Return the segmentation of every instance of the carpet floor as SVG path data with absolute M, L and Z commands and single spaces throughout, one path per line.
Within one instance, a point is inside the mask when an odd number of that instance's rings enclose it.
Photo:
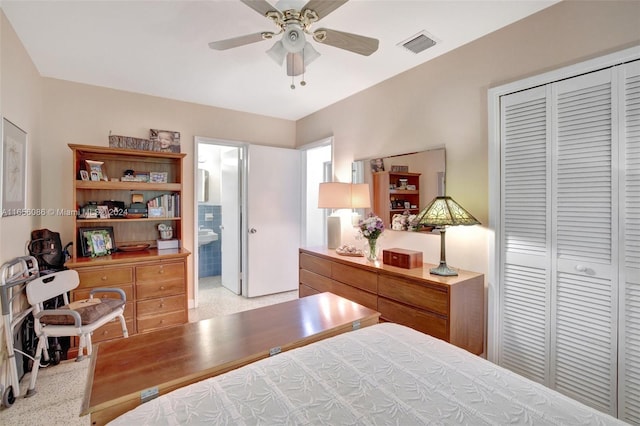
M 90 426 L 90 416 L 79 416 L 87 378 L 89 361 L 86 357 L 81 363 L 71 360 L 63 361 L 58 365 L 39 369 L 36 387 L 37 393 L 29 398 L 24 398 L 29 381 L 30 373 L 26 374 L 20 382 L 21 396 L 17 398 L 12 407 L 0 409 L 0 425 L 13 426 L 50 426 L 54 425 L 75 426 Z M 254 298 L 239 297 L 220 285 L 219 277 L 206 277 L 199 281 L 199 308 L 189 310 L 189 322 L 195 322 L 200 320 L 247 310 L 282 302 L 298 298 L 298 290 Z

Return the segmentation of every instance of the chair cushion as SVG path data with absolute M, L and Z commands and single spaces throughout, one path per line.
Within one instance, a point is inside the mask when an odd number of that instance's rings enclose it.
M 124 305 L 124 301 L 120 299 L 110 298 L 96 298 L 73 302 L 56 309 L 61 310 L 65 309 L 74 310 L 80 314 L 82 325 L 90 324 Z M 43 315 L 40 319 L 41 324 L 60 325 L 74 325 L 75 323 L 73 316 L 59 315 Z

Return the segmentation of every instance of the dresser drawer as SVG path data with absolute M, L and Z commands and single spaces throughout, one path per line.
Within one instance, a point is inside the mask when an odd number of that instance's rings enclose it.
M 300 269 L 305 269 L 327 277 L 331 277 L 331 266 L 332 262 L 328 260 L 302 253 L 301 253 L 299 257 L 299 265 Z
M 401 324 L 443 340 L 449 341 L 448 329 L 449 329 L 447 320 L 439 316 L 423 311 L 417 310 L 411 307 L 380 297 L 379 296 L 377 310 L 381 313 L 381 317 L 385 320 Z
M 155 315 L 163 315 L 171 312 L 184 310 L 186 306 L 186 299 L 184 295 L 180 295 L 178 296 L 162 297 L 153 299 L 145 300 L 137 302 L 137 314 L 139 319 L 144 316 Z
M 136 267 L 136 281 L 138 284 L 143 283 L 150 283 L 168 280 L 175 280 L 173 279 L 184 281 L 185 275 L 185 269 L 184 262 L 174 262 L 170 263 L 161 263 L 145 266 L 140 266 Z
M 332 280 L 331 279 L 313 272 L 307 270 L 301 269 L 300 271 L 299 282 L 315 289 L 319 292 L 324 292 L 331 291 Z
M 330 292 L 372 309 L 376 310 L 377 304 L 377 298 L 376 294 L 370 293 L 334 280 L 325 277 L 309 271 L 304 270 L 300 270 L 300 284 L 311 288 L 319 293 L 326 292 Z
M 321 292 L 315 289 L 304 284 L 300 284 L 299 287 L 299 298 L 300 298 L 317 294 L 321 293 Z
M 106 340 L 117 338 L 122 338 L 123 336 L 121 325 L 119 319 L 114 320 L 106 324 L 94 331 L 91 337 L 92 343 L 93 344 Z M 132 318 L 124 320 L 126 321 L 128 334 L 132 335 L 136 333 L 134 326 L 135 324 Z
M 90 295 L 91 288 L 84 289 L 80 288 L 73 291 L 72 300 L 73 301 L 88 299 Z M 122 289 L 125 293 L 126 299 L 128 304 L 134 300 L 133 293 L 133 285 L 119 285 L 117 286 L 110 286 L 113 288 L 117 288 Z M 119 293 L 115 292 L 101 292 L 94 294 L 94 298 L 114 298 L 119 299 L 120 297 Z
M 157 280 L 153 282 L 137 283 L 136 288 L 136 299 L 139 300 L 143 299 L 167 296 L 183 294 L 185 293 L 185 284 L 183 279 L 175 279 L 168 281 L 161 281 Z
M 441 315 L 447 316 L 449 312 L 448 299 L 448 294 L 446 290 L 430 287 L 429 285 L 381 274 L 379 277 L 379 295 L 407 304 L 434 312 Z
M 167 314 L 155 316 L 141 317 L 137 318 L 137 330 L 139 334 L 161 328 L 187 323 L 187 311 L 184 310 Z
M 77 270 L 80 280 L 80 287 L 112 287 L 118 284 L 123 284 L 132 283 L 134 275 L 133 271 L 133 267 L 116 267 L 112 268 L 106 267 L 90 269 L 83 269 Z
M 334 263 L 332 266 L 331 278 L 335 280 L 373 293 L 376 293 L 378 289 L 378 277 L 377 273 L 364 270 L 345 265 Z

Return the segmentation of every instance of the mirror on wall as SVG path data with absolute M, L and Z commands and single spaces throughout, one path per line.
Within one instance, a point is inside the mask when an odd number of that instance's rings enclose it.
M 197 202 L 209 202 L 209 171 L 204 169 L 199 168 L 197 174 Z
M 352 166 L 352 183 L 369 183 L 371 192 L 372 211 L 384 220 L 386 228 L 401 231 L 414 231 L 410 225 L 412 217 L 425 207 L 434 197 L 445 195 L 445 167 L 446 161 L 444 148 L 436 149 L 404 154 L 362 159 L 354 162 Z

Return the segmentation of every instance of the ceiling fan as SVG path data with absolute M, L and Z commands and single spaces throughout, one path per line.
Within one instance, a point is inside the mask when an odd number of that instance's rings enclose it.
M 272 21 L 278 28 L 277 32 L 265 31 L 209 43 L 209 47 L 216 50 L 226 50 L 264 40 L 268 40 L 280 34 L 284 35 L 266 52 L 277 64 L 282 65 L 286 57 L 287 63 L 287 75 L 293 77 L 304 73 L 305 67 L 320 56 L 320 55 L 306 39 L 305 34 L 311 35 L 316 42 L 332 46 L 366 56 L 370 55 L 378 49 L 379 41 L 376 39 L 345 32 L 323 28 L 312 31 L 310 26 L 323 18 L 347 2 L 349 0 L 310 0 L 299 10 L 291 8 L 286 4 L 291 2 L 281 1 L 278 5 L 284 4 L 283 11 L 264 0 L 241 0 L 241 2 Z M 306 84 L 302 80 L 301 85 Z

